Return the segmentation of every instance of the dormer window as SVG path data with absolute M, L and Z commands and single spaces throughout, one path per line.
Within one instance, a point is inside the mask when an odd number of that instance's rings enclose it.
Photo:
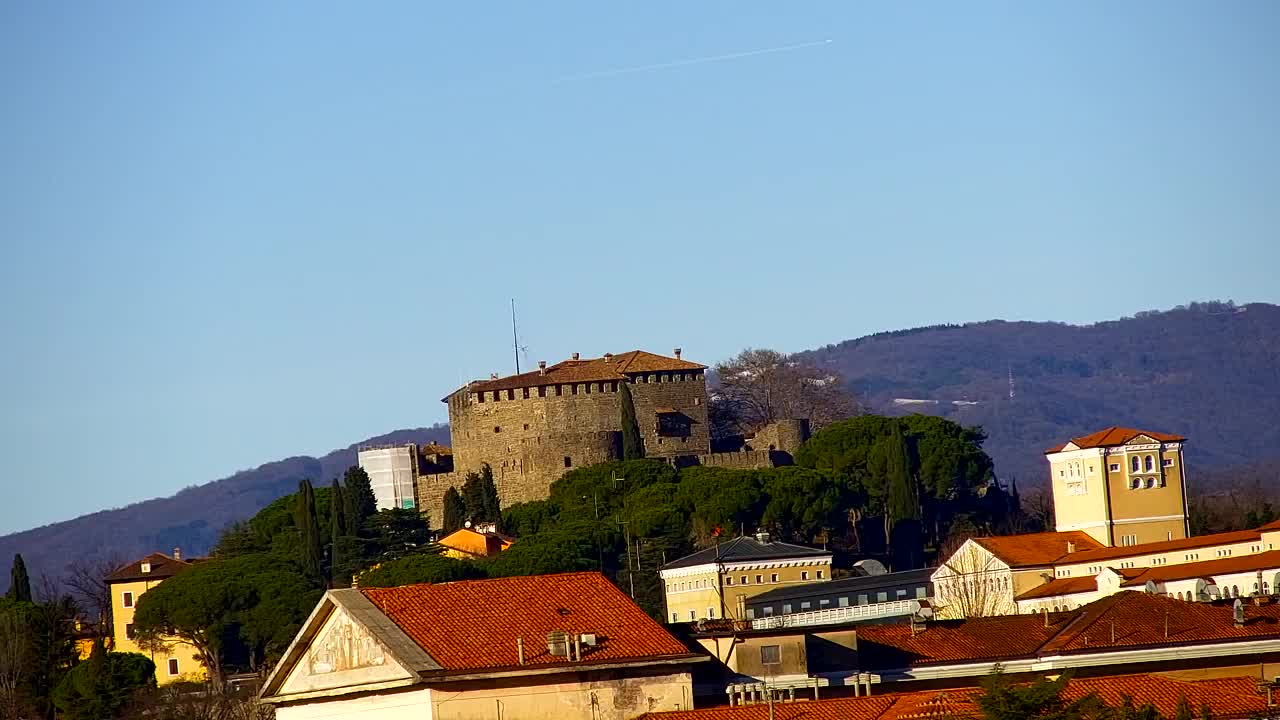
M 147 561 L 143 561 L 140 565 L 140 572 L 144 574 L 150 573 L 152 568 L 151 563 Z

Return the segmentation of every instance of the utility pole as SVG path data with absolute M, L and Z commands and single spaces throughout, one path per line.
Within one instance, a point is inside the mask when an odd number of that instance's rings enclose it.
M 518 339 L 514 298 L 512 298 L 511 303 L 513 342 L 513 348 L 515 359 L 515 371 L 517 375 L 520 374 L 520 364 Z

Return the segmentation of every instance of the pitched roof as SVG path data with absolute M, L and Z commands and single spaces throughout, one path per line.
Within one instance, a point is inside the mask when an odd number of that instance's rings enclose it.
M 1079 438 L 1072 438 L 1069 442 L 1058 445 L 1045 451 L 1046 454 L 1061 452 L 1068 444 L 1073 444 L 1079 449 L 1120 446 L 1126 444 L 1136 437 L 1143 435 L 1147 436 L 1159 442 L 1179 442 L 1186 441 L 1185 437 L 1175 435 L 1115 426 L 1112 426 Z
M 1233 573 L 1280 569 L 1280 550 L 1223 558 L 1212 560 L 1147 568 L 1126 581 L 1122 586 L 1140 586 L 1149 581 L 1164 582 L 1197 578 Z
M 1268 532 L 1275 531 L 1280 531 L 1280 519 L 1274 521 L 1264 525 L 1257 529 L 1260 531 Z
M 660 372 L 705 370 L 706 366 L 680 359 L 637 350 L 633 350 L 622 354 L 590 359 L 567 360 L 547 367 L 544 372 L 539 370 L 483 381 L 473 382 L 465 388 L 471 392 L 482 392 L 573 383 L 625 380 L 632 375 Z
M 976 701 L 983 689 L 971 687 L 926 690 L 859 697 L 849 697 L 775 705 L 772 710 L 765 704 L 742 705 L 691 710 L 653 713 L 642 716 L 645 720 L 764 720 L 772 715 L 790 720 L 917 720 L 976 718 L 982 717 Z M 1209 706 L 1215 717 L 1247 717 L 1267 712 L 1266 697 L 1257 692 L 1255 681 L 1252 677 L 1234 677 L 1189 681 L 1156 674 L 1132 674 L 1069 680 L 1061 694 L 1063 700 L 1072 701 L 1094 694 L 1111 707 L 1119 707 L 1126 697 L 1135 698 L 1136 704 L 1151 703 L 1162 717 L 1174 717 L 1183 697 L 1197 714 L 1202 705 Z
M 1068 549 L 1072 547 L 1078 552 L 1082 549 L 1100 549 L 1104 547 L 1091 536 L 1081 531 L 1066 531 L 1064 532 L 1047 532 L 1016 535 L 973 538 L 973 540 L 1012 568 L 1038 567 L 1051 565 L 1068 554 Z
M 173 576 L 192 565 L 192 561 L 179 560 L 163 553 L 153 553 L 119 568 L 106 577 L 107 583 L 127 582 L 142 580 L 161 580 Z M 141 566 L 145 563 L 149 563 L 150 570 L 144 573 Z
M 1167 646 L 1211 644 L 1261 638 L 1280 638 L 1280 604 L 1247 607 L 1244 627 L 1235 626 L 1232 606 L 1227 602 L 1210 603 L 1188 602 L 1142 592 L 1123 591 L 1071 610 L 1043 615 L 1013 615 L 937 622 L 914 634 L 909 623 L 882 624 L 858 629 L 859 654 L 866 670 L 883 670 L 940 664 L 970 664 L 1079 652 L 1090 653 Z
M 525 666 L 580 665 L 607 662 L 632 662 L 689 657 L 689 650 L 653 620 L 599 573 L 586 572 L 364 589 L 360 591 L 445 671 L 476 670 L 520 667 L 517 639 L 523 640 Z M 582 648 L 582 659 L 579 663 L 548 653 L 547 637 L 553 630 L 597 635 L 597 646 Z
M 1097 591 L 1097 582 L 1095 576 L 1073 578 L 1057 578 L 1049 582 L 1034 588 L 1017 596 L 1015 600 L 1025 600 L 1052 597 Z
M 1101 547 L 1081 550 L 1078 544 L 1076 552 L 1059 558 L 1059 564 L 1069 564 L 1102 561 L 1174 551 L 1248 542 L 1261 539 L 1260 533 L 1255 530 L 1244 530 L 1127 546 Z
M 719 562 L 775 561 L 789 559 L 798 559 L 831 558 L 832 552 L 825 550 L 780 542 L 761 542 L 750 536 L 741 536 L 720 544 L 716 547 L 704 549 L 670 562 L 663 566 L 663 570 L 675 569 Z

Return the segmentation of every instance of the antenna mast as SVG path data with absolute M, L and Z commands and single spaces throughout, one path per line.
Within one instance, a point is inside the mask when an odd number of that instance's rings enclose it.
M 511 300 L 512 323 L 513 339 L 513 347 L 515 358 L 515 369 L 517 376 L 520 372 L 520 364 L 518 338 L 516 320 L 516 313 L 514 301 L 514 297 Z
M 1009 389 L 1008 393 L 1010 401 L 1014 399 L 1015 395 L 1014 377 L 1013 376 L 1011 366 L 1011 362 L 1008 365 L 1008 379 Z

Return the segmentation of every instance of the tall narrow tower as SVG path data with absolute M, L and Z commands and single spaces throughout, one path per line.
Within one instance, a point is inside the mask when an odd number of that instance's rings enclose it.
M 1182 447 L 1186 439 L 1180 436 L 1120 427 L 1110 427 L 1047 450 L 1054 500 L 1056 531 L 1081 530 L 1108 546 L 1123 546 L 1185 538 L 1189 535 L 1187 503 Z

